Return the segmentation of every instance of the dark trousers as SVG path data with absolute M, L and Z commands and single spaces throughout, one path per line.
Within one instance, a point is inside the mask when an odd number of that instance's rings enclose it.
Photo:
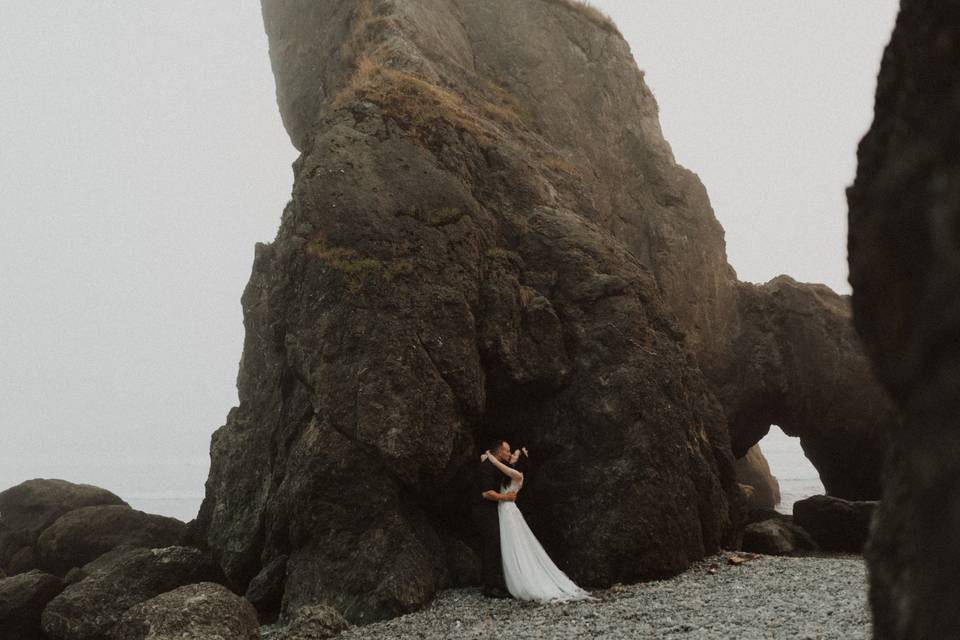
M 497 588 L 505 589 L 502 566 L 499 521 L 499 516 L 496 502 L 492 502 L 488 505 L 478 505 L 473 508 L 473 517 L 480 536 L 481 546 L 482 579 L 484 591 Z

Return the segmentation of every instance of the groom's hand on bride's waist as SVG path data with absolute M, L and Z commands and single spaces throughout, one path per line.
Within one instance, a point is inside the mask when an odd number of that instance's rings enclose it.
M 517 496 L 516 492 L 499 493 L 492 490 L 488 490 L 481 495 L 486 499 L 492 501 L 515 501 Z

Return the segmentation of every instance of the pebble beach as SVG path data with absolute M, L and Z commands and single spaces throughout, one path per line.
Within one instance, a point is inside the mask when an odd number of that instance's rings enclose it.
M 871 638 L 865 564 L 861 556 L 797 557 L 760 556 L 740 565 L 730 565 L 731 554 L 722 554 L 694 564 L 689 570 L 673 578 L 594 591 L 595 601 L 546 605 L 483 598 L 478 589 L 444 590 L 426 609 L 384 622 L 349 629 L 337 636 L 338 640 L 483 638 L 538 639 L 595 638 L 664 638 L 752 640 L 756 639 L 851 640 Z

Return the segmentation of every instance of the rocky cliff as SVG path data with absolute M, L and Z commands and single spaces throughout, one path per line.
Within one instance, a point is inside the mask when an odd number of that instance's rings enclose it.
M 536 463 L 525 491 L 524 512 L 549 553 L 580 584 L 596 586 L 675 573 L 722 544 L 734 544 L 744 503 L 735 481 L 733 454 L 743 455 L 775 421 L 800 438 L 831 492 L 875 493 L 882 439 L 873 435 L 885 403 L 850 332 L 847 301 L 828 290 L 783 279 L 763 286 L 739 284 L 725 257 L 723 234 L 699 179 L 676 163 L 659 129 L 657 105 L 617 28 L 594 10 L 569 0 L 262 0 L 283 122 L 300 152 L 292 195 L 273 244 L 258 244 L 251 278 L 242 298 L 247 336 L 237 381 L 241 401 L 212 439 L 210 476 L 198 524 L 232 584 L 240 589 L 276 558 L 288 555 L 282 613 L 316 601 L 333 605 L 357 623 L 417 608 L 442 587 L 476 579 L 475 536 L 468 518 L 471 479 L 481 444 L 497 435 L 528 446 Z
M 893 37 L 885 52 L 878 83 L 874 124 L 859 146 L 857 182 L 847 191 L 850 207 L 849 261 L 856 324 L 881 378 L 903 412 L 903 425 L 893 432 L 891 460 L 877 526 L 868 550 L 875 635 L 877 639 L 960 638 L 960 591 L 957 587 L 956 568 L 960 562 L 960 468 L 957 463 L 960 446 L 960 243 L 960 7 L 954 2 L 903 0 Z

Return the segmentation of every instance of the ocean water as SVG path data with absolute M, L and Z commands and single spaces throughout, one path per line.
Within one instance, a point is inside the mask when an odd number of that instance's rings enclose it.
M 815 468 L 804 455 L 798 438 L 787 436 L 778 426 L 772 426 L 767 436 L 762 439 L 759 444 L 762 451 L 767 459 L 773 474 L 779 481 L 781 493 L 781 503 L 775 508 L 781 513 L 792 514 L 793 504 L 797 501 L 811 496 L 826 493 Z
M 122 460 L 36 461 L 8 460 L 0 458 L 0 491 L 30 478 L 58 478 L 78 483 L 92 484 L 112 491 L 138 510 L 174 517 L 186 522 L 196 517 L 204 494 L 204 485 L 210 464 L 207 458 L 183 459 L 156 459 Z M 783 513 L 792 513 L 793 502 L 825 491 L 816 471 L 803 454 L 798 438 L 787 437 L 778 427 L 771 427 L 770 432 L 759 444 L 780 484 L 782 501 L 777 510 Z
M 0 491 L 32 478 L 55 478 L 77 483 L 91 484 L 112 491 L 134 508 L 145 512 L 174 517 L 186 522 L 195 518 L 204 494 L 204 486 L 209 468 L 208 459 L 123 459 L 60 461 L 53 460 L 37 461 L 8 460 L 0 458 Z

